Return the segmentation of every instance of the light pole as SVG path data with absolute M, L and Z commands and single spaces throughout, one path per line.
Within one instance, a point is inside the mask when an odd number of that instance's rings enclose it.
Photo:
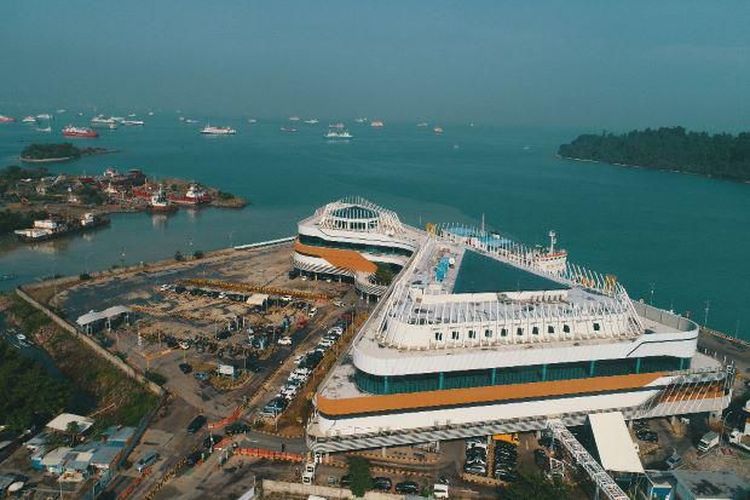
M 704 329 L 707 325 L 707 321 L 710 309 L 710 300 L 707 299 L 705 302 L 704 315 L 704 319 L 703 323 Z

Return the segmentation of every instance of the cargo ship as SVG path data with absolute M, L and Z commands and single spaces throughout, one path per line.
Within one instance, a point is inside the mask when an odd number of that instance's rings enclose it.
M 153 213 L 170 213 L 177 210 L 177 206 L 172 203 L 168 198 L 161 185 L 158 190 L 152 195 L 149 201 L 148 210 Z
M 100 135 L 94 130 L 88 127 L 80 127 L 69 125 L 62 129 L 62 134 L 67 137 L 80 138 L 96 138 Z

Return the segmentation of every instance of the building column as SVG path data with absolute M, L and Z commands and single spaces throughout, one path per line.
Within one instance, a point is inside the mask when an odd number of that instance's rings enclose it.
M 439 372 L 439 388 L 441 391 L 444 387 L 444 374 L 443 372 Z
M 542 367 L 542 378 L 541 376 L 542 381 L 546 381 L 547 379 L 547 364 L 543 364 Z
M 595 372 L 595 360 L 591 360 L 590 362 L 589 371 L 589 376 L 592 377 L 594 376 Z
M 636 374 L 638 374 L 640 373 L 641 365 L 641 359 L 643 358 L 636 358 L 636 365 L 635 370 Z
M 389 378 L 388 376 L 384 376 L 384 392 L 385 394 L 389 394 Z
M 496 383 L 496 374 L 497 370 L 496 368 L 492 368 L 491 371 L 491 385 L 495 385 Z

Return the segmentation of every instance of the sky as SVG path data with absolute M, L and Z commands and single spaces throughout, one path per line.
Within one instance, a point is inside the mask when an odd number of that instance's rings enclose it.
M 0 110 L 55 107 L 111 109 L 179 109 L 206 115 L 273 117 L 289 116 L 350 117 L 362 115 L 396 121 L 432 119 L 514 126 L 569 126 L 599 128 L 628 128 L 679 124 L 695 129 L 736 131 L 750 129 L 750 1 L 631 0 L 491 1 L 331 1 L 127 0 L 1 0 L 0 5 Z

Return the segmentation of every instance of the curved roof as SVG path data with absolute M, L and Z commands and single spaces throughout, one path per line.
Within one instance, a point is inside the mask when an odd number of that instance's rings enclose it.
M 319 227 L 326 229 L 334 229 L 361 232 L 388 234 L 390 235 L 403 233 L 404 229 L 396 213 L 373 203 L 361 197 L 348 197 L 327 204 L 316 211 Z

